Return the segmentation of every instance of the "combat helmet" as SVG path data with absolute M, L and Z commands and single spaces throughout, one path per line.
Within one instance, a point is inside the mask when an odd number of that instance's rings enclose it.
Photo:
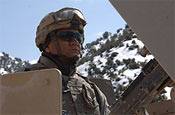
M 67 8 L 64 8 L 55 12 L 52 12 L 46 15 L 41 21 L 37 28 L 36 36 L 35 41 L 37 47 L 42 51 L 45 49 L 45 45 L 47 38 L 48 34 L 53 31 L 56 30 L 64 28 L 77 28 L 81 35 L 82 33 L 83 40 L 84 42 L 84 31 L 83 29 L 86 24 L 86 21 L 82 13 L 79 9 L 66 7 Z

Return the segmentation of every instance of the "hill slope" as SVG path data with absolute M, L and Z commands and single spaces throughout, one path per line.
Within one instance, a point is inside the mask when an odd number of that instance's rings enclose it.
M 19 58 L 14 57 L 16 58 L 14 58 L 3 52 L 1 53 L 0 51 L 0 76 L 4 74 L 12 73 L 17 72 L 23 71 L 26 66 L 30 65 L 30 63 L 26 61 L 23 61 Z
M 150 59 L 155 58 L 150 54 L 146 55 L 146 57 L 144 57 L 140 55 L 140 51 L 144 46 L 144 44 L 139 40 L 134 32 L 130 29 L 128 25 L 127 24 L 123 30 L 122 28 L 117 30 L 116 33 L 104 32 L 102 36 L 95 41 L 86 45 L 84 49 L 84 53 L 82 59 L 81 59 L 79 64 L 78 71 L 83 75 L 89 77 L 98 77 L 111 80 L 112 83 L 117 94 L 116 95 L 117 97 L 120 96 L 123 91 L 140 73 L 142 68 Z

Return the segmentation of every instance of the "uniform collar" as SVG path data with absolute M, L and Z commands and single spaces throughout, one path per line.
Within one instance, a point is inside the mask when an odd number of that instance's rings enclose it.
M 40 63 L 44 65 L 49 68 L 56 68 L 60 70 L 61 71 L 63 75 L 70 76 L 74 75 L 76 71 L 76 65 L 72 64 L 74 65 L 66 64 L 64 64 L 59 61 L 54 57 L 51 55 L 47 53 L 42 53 L 42 55 L 39 60 L 39 64 Z
M 53 61 L 48 58 L 44 56 L 40 56 L 39 61 L 38 62 L 49 68 L 57 68 L 57 66 Z

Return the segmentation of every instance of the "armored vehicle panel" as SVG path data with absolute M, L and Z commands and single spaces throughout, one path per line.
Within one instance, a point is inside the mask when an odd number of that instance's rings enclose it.
M 55 115 L 62 114 L 62 88 L 61 75 L 60 71 L 59 71 L 55 69 L 46 69 L 48 70 L 44 70 L 25 72 L 12 74 L 8 74 L 0 77 L 0 114 L 3 115 L 27 115 L 32 114 L 39 115 L 44 114 Z

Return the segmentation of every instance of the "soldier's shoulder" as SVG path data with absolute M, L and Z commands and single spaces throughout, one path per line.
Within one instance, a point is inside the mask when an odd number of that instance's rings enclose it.
M 77 76 L 85 80 L 86 82 L 91 83 L 88 77 L 83 76 L 81 73 L 77 72 L 76 71 Z
M 39 63 L 35 63 L 37 64 L 33 64 L 28 66 L 23 70 L 26 71 L 32 71 L 36 70 L 47 69 L 47 67 Z

